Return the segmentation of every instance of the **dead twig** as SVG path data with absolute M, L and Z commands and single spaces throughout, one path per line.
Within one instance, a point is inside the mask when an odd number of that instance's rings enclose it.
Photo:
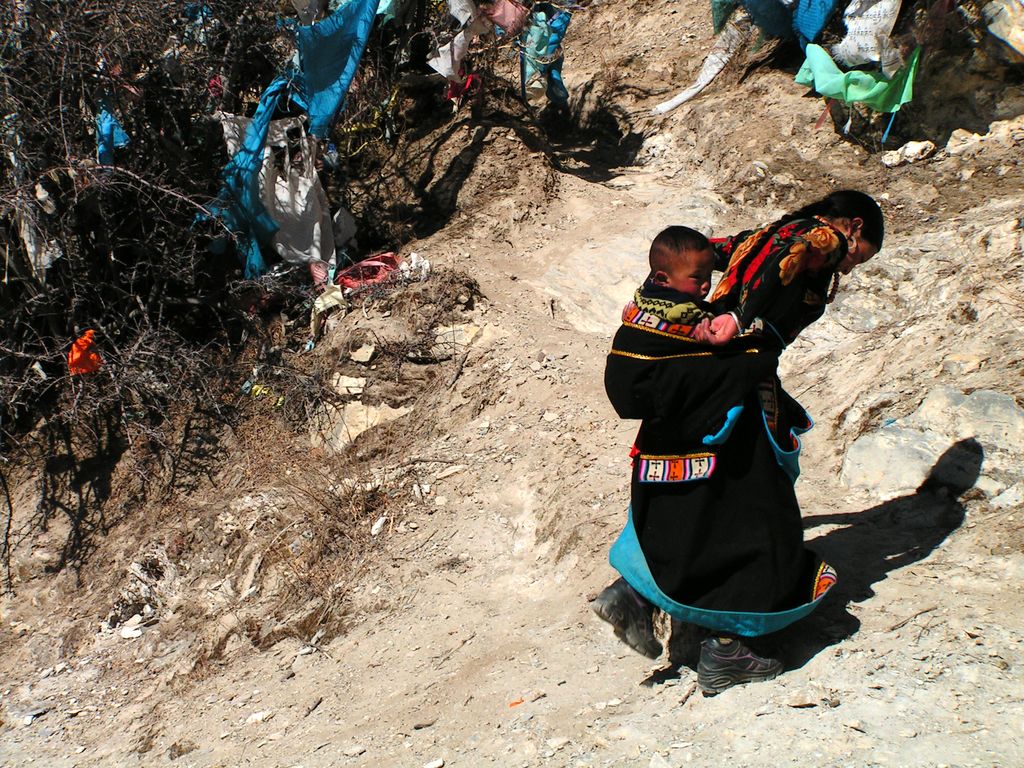
M 471 348 L 468 347 L 460 356 L 456 364 L 456 368 L 449 380 L 446 387 L 448 390 L 452 389 L 460 376 L 463 370 Z
M 931 606 L 921 610 L 889 627 L 888 631 L 892 632 L 905 626 L 917 617 L 928 613 L 937 609 L 939 606 Z

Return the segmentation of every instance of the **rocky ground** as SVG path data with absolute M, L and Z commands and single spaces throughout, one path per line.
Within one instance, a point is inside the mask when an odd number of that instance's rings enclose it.
M 1024 613 L 1017 586 L 1024 575 L 1024 411 L 1021 407 L 1022 237 L 1024 122 L 1006 114 L 980 134 L 953 132 L 932 157 L 893 168 L 828 127 L 814 130 L 821 102 L 805 97 L 786 70 L 763 66 L 660 119 L 645 117 L 648 108 L 688 83 L 712 37 L 706 10 L 663 1 L 633 21 L 600 4 L 574 25 L 565 74 L 573 91 L 588 94 L 583 115 L 608 130 L 537 152 L 509 127 L 490 127 L 448 227 L 408 248 L 432 260 L 435 277 L 462 271 L 480 283 L 449 282 L 450 301 L 426 326 L 448 353 L 425 374 L 384 377 L 386 354 L 443 300 L 414 293 L 377 301 L 333 324 L 316 352 L 346 376 L 367 379 L 365 402 L 409 411 L 379 430 L 389 451 L 365 456 L 359 480 L 398 499 L 378 509 L 363 504 L 350 554 L 357 567 L 343 586 L 303 575 L 319 595 L 287 615 L 273 612 L 288 569 L 316 539 L 303 533 L 327 502 L 295 491 L 325 454 L 304 435 L 239 434 L 233 461 L 176 510 L 180 523 L 119 532 L 81 579 L 36 575 L 45 545 L 26 555 L 19 594 L 2 603 L 4 649 L 0 757 L 6 765 L 87 766 L 584 766 L 777 765 L 1006 766 L 1024 763 L 1021 651 Z M 809 539 L 840 571 L 841 581 L 823 609 L 775 640 L 788 668 L 779 680 L 704 698 L 696 689 L 685 635 L 656 663 L 631 653 L 589 610 L 588 600 L 614 577 L 605 556 L 625 517 L 629 446 L 636 425 L 616 420 L 601 388 L 604 358 L 621 306 L 645 272 L 646 243 L 668 223 L 689 223 L 723 235 L 762 221 L 830 189 L 850 186 L 878 193 L 890 223 L 884 251 L 845 281 L 835 305 L 784 356 L 783 381 L 815 417 L 798 486 Z M 335 597 L 346 605 L 344 626 L 329 634 L 275 633 L 278 626 L 300 627 Z M 113 628 L 97 629 L 114 607 L 101 586 L 113 583 L 135 596 Z M 757 121 L 722 126 L 738 103 L 757 111 Z M 206 556 L 184 564 L 175 556 L 175 535 Z M 324 490 L 343 485 L 346 478 L 321 476 Z M 359 360 L 366 343 L 381 356 Z

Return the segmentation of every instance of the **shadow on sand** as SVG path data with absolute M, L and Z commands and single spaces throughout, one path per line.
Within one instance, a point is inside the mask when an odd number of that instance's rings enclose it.
M 808 546 L 836 568 L 839 574 L 839 581 L 817 610 L 808 617 L 765 639 L 765 652 L 776 652 L 789 670 L 798 669 L 823 650 L 855 634 L 861 623 L 847 608 L 852 603 L 860 603 L 875 595 L 873 587 L 890 573 L 924 559 L 963 523 L 965 511 L 959 497 L 973 487 L 979 475 L 984 456 L 982 445 L 972 438 L 956 442 L 941 456 L 917 491 L 859 512 L 805 518 L 805 530 L 825 526 L 839 526 L 807 542 Z M 702 631 L 674 622 L 669 647 L 669 666 L 654 672 L 642 684 L 652 685 L 677 676 L 680 666 L 695 668 Z

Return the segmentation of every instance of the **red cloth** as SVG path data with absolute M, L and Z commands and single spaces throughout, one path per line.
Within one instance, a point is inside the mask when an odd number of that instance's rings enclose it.
M 463 82 L 459 83 L 450 82 L 445 95 L 446 99 L 454 102 L 460 100 L 470 92 L 474 87 L 478 87 L 480 82 L 480 76 L 475 74 L 469 74 Z
M 385 281 L 394 270 L 398 268 L 399 260 L 395 253 L 389 252 L 373 256 L 355 264 L 337 273 L 335 283 L 345 288 L 354 289 L 378 283 Z
M 95 372 L 102 366 L 103 360 L 95 348 L 94 339 L 94 330 L 88 329 L 73 344 L 68 353 L 68 363 L 69 371 L 72 376 Z
M 209 95 L 215 99 L 219 98 L 224 94 L 223 81 L 219 74 L 209 78 L 207 86 Z

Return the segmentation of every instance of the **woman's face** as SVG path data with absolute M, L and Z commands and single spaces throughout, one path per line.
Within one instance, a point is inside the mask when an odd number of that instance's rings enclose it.
M 849 223 L 848 227 L 837 227 L 847 235 L 848 246 L 847 255 L 838 265 L 838 270 L 845 275 L 850 273 L 855 267 L 868 261 L 878 252 L 878 248 L 862 236 L 863 221 L 859 218 L 853 218 Z

